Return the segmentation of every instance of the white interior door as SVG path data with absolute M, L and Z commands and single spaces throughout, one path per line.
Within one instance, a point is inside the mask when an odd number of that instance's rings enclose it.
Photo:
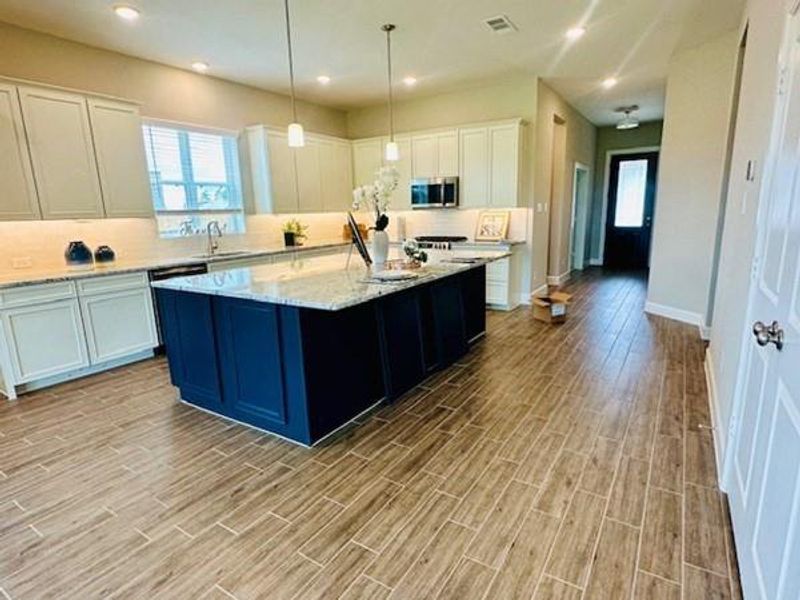
M 746 346 L 736 440 L 732 449 L 729 485 L 731 508 L 743 588 L 747 599 L 794 600 L 800 598 L 800 431 L 800 16 L 794 16 L 790 21 L 783 57 L 783 82 L 773 139 L 773 148 L 759 214 L 759 240 L 751 302 L 751 319 L 765 323 L 757 339 L 755 335 Z

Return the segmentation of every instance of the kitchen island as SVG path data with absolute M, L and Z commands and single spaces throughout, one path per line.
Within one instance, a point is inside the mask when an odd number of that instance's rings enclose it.
M 356 256 L 348 263 L 344 254 L 275 265 L 264 265 L 155 282 L 172 381 L 179 390 L 182 400 L 199 408 L 270 432 L 304 445 L 314 445 L 381 401 L 391 401 L 463 356 L 485 332 L 485 264 L 506 254 L 470 252 L 471 263 L 451 262 L 452 254 L 419 269 L 415 279 L 389 283 L 376 281 Z

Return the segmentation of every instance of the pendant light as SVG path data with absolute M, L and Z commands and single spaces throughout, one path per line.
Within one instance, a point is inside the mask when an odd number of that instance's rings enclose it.
M 381 29 L 386 33 L 387 53 L 388 94 L 389 130 L 389 140 L 385 148 L 385 160 L 388 162 L 395 162 L 399 160 L 399 148 L 394 139 L 393 104 L 392 73 L 391 42 L 391 32 L 397 28 L 394 24 L 384 24 Z
M 293 59 L 290 18 L 289 9 L 289 0 L 284 0 L 288 56 L 291 98 L 292 120 L 288 127 L 288 145 L 291 147 L 304 147 L 304 131 L 302 126 L 298 121 L 297 116 L 295 92 Z

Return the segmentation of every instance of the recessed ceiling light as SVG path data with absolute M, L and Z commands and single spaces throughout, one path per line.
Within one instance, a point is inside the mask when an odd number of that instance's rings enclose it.
M 403 82 L 406 86 L 411 87 L 417 84 L 417 79 L 412 76 L 408 76 L 403 79 Z
M 602 86 L 606 89 L 610 89 L 614 87 L 618 84 L 618 80 L 613 77 L 611 77 L 606 79 L 602 82 Z
M 573 41 L 577 40 L 583 36 L 586 32 L 586 29 L 583 27 L 575 27 L 567 30 L 566 35 L 567 39 Z
M 117 16 L 127 21 L 133 21 L 137 20 L 140 16 L 140 11 L 132 6 L 124 5 L 119 5 L 114 7 L 114 11 Z
M 199 73 L 203 73 L 207 72 L 209 68 L 209 64 L 205 62 L 197 61 L 191 64 L 192 69 Z
M 325 75 L 320 75 L 315 79 L 322 85 L 327 85 L 331 82 L 331 78 L 329 76 Z

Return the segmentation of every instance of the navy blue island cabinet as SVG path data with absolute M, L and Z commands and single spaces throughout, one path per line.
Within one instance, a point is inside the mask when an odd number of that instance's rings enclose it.
M 172 382 L 185 402 L 203 409 L 276 434 L 305 445 L 313 445 L 380 401 L 392 401 L 418 384 L 435 371 L 448 367 L 468 352 L 469 346 L 485 334 L 485 266 L 481 265 L 433 281 L 379 297 L 339 310 L 324 310 L 173 289 L 156 289 L 160 318 Z

